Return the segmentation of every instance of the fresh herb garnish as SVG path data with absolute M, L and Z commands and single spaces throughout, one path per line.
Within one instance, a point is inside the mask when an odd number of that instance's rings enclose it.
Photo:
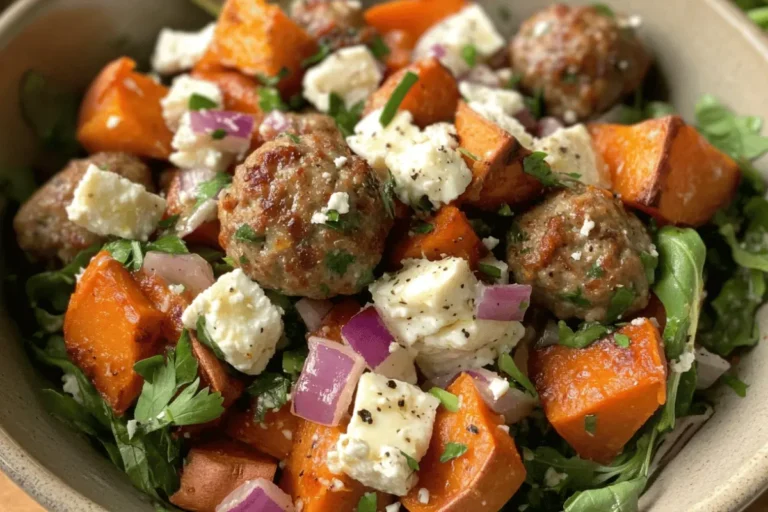
M 396 87 L 383 109 L 379 119 L 381 125 L 384 127 L 388 126 L 389 124 L 395 116 L 401 104 L 410 90 L 416 83 L 419 79 L 418 75 L 410 71 L 407 71 L 400 82 Z
M 475 161 L 479 161 L 480 159 L 478 156 L 472 153 L 468 150 L 464 148 L 458 148 L 459 153 Z
M 302 349 L 302 350 L 297 349 L 295 350 L 287 350 L 282 353 L 282 368 L 284 373 L 291 375 L 296 378 L 303 368 L 303 366 L 307 356 L 307 351 Z
M 164 230 L 174 228 L 180 218 L 180 214 L 176 214 L 161 220 L 158 224 L 158 228 Z
M 596 322 L 583 322 L 576 331 L 570 328 L 563 320 L 558 322 L 558 343 L 567 347 L 580 349 L 585 348 L 605 335 L 609 332 L 609 328 Z
M 549 165 L 545 160 L 548 155 L 543 152 L 538 151 L 532 153 L 523 159 L 523 169 L 525 173 L 532 176 L 537 179 L 546 187 L 563 187 L 572 188 L 574 179 L 566 175 L 561 175 L 554 173 Z
M 369 48 L 374 57 L 381 60 L 385 57 L 391 53 L 391 51 L 389 47 L 381 37 L 377 35 L 373 38 L 369 44 Z
M 589 414 L 584 417 L 584 429 L 590 436 L 594 436 L 597 426 L 597 414 Z
M 408 454 L 401 450 L 400 453 L 406 458 L 407 464 L 410 469 L 414 471 L 418 471 L 420 469 L 418 461 L 417 461 L 412 457 L 408 455 Z
M 448 442 L 445 447 L 444 450 L 439 459 L 441 463 L 445 463 L 457 458 L 461 456 L 466 453 L 468 449 L 467 445 L 460 443 L 452 442 Z
M 497 213 L 499 216 L 506 217 L 512 217 L 514 214 L 511 208 L 508 204 L 503 204 L 499 209 Z
M 204 314 L 200 314 L 196 322 L 196 334 L 198 341 L 213 351 L 214 355 L 219 359 L 226 362 L 226 357 L 216 341 L 211 338 L 206 326 L 206 319 Z
M 211 132 L 211 138 L 214 140 L 222 140 L 227 137 L 228 134 L 227 131 L 221 128 L 219 128 Z
M 568 292 L 560 294 L 560 298 L 569 302 L 581 308 L 587 308 L 591 306 L 591 302 L 584 296 L 582 287 L 578 286 L 575 292 Z
M 434 231 L 434 225 L 430 223 L 422 221 L 418 221 L 411 225 L 411 232 L 418 234 L 428 234 Z
M 235 232 L 234 239 L 237 241 L 254 244 L 258 244 L 262 243 L 266 240 L 266 236 L 261 234 L 257 234 L 250 225 L 246 224 L 242 224 Z
M 438 398 L 444 407 L 450 412 L 457 412 L 459 409 L 459 401 L 457 396 L 443 389 L 436 387 L 432 387 L 428 392 L 437 398 Z
M 197 93 L 193 93 L 189 98 L 188 103 L 188 109 L 194 111 L 213 109 L 217 108 L 218 104 L 211 99 L 203 95 Z
M 342 98 L 337 93 L 330 93 L 329 98 L 329 108 L 328 115 L 333 118 L 342 134 L 346 137 L 350 136 L 354 134 L 354 128 L 361 118 L 364 107 L 364 102 L 360 102 L 347 109 Z
M 636 294 L 633 289 L 625 287 L 621 287 L 615 289 L 608 306 L 606 317 L 608 323 L 611 324 L 617 321 L 629 308 L 635 300 Z
M 586 277 L 592 279 L 596 279 L 604 276 L 605 272 L 601 266 L 599 262 L 595 262 L 586 273 Z
M 624 334 L 616 333 L 613 337 L 616 345 L 622 348 L 628 348 L 630 345 L 630 337 Z
M 223 189 L 230 185 L 232 181 L 232 176 L 225 172 L 218 172 L 215 177 L 208 181 L 199 184 L 196 193 L 196 200 L 194 208 L 198 208 L 209 199 L 213 199 Z
M 502 271 L 498 266 L 491 264 L 483 263 L 479 263 L 478 268 L 482 273 L 494 279 L 501 279 Z
M 343 250 L 335 250 L 326 254 L 324 262 L 330 271 L 342 277 L 346 272 L 350 264 L 351 264 L 355 261 L 355 257 L 349 253 Z
M 463 47 L 461 51 L 461 55 L 463 59 L 470 68 L 474 68 L 477 63 L 477 49 L 473 44 L 468 44 Z
M 177 235 L 165 235 L 160 238 L 152 242 L 142 243 L 137 241 L 122 239 L 115 240 L 104 245 L 103 250 L 109 252 L 112 257 L 128 269 L 135 271 L 139 270 L 143 264 L 144 256 L 147 252 L 152 251 L 161 252 L 171 254 L 187 254 L 188 250 L 184 242 Z
M 315 54 L 301 61 L 301 68 L 307 68 L 319 63 L 322 61 L 332 53 L 332 48 L 329 44 L 325 43 L 320 43 L 318 46 L 318 50 Z
M 746 397 L 747 393 L 747 389 L 749 386 L 736 376 L 730 373 L 725 373 L 720 377 L 720 381 L 732 389 L 738 396 L 742 398 Z
M 254 404 L 254 420 L 259 423 L 263 422 L 267 412 L 271 410 L 276 410 L 281 408 L 287 403 L 290 390 L 292 384 L 291 379 L 280 373 L 264 372 L 258 376 L 250 386 L 246 390 L 251 396 L 255 397 Z

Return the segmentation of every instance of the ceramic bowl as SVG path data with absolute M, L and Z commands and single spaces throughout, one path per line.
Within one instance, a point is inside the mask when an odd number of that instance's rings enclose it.
M 23 122 L 16 99 L 19 81 L 24 71 L 35 68 L 65 84 L 82 89 L 108 60 L 127 53 L 145 65 L 158 31 L 165 26 L 182 29 L 200 28 L 208 17 L 185 0 L 19 0 L 0 18 L 0 170 L 19 169 L 33 161 L 37 151 L 35 138 Z M 149 511 L 153 508 L 110 462 L 93 451 L 87 442 L 46 413 L 37 395 L 44 383 L 27 358 L 18 333 L 3 304 L 0 308 L 0 404 L 0 468 L 46 508 L 53 511 Z M 768 70 L 768 41 L 733 7 L 724 0 L 608 0 L 609 4 L 618 10 L 640 15 L 644 21 L 640 32 L 653 50 L 672 104 L 690 120 L 696 100 L 704 93 L 713 93 L 737 111 L 768 118 L 768 94 L 764 93 Z M 738 511 L 768 486 L 768 371 L 768 344 L 762 343 L 742 360 L 740 375 L 751 386 L 745 400 L 726 390 L 719 393 L 716 414 L 659 476 L 643 498 L 643 510 L 655 512 L 707 511 L 712 512 Z M 543 0 L 480 1 L 508 34 L 530 13 L 550 3 Z M 2 280 L 4 290 L 23 294 L 23 288 L 7 290 L 13 281 Z M 504 6 L 511 14 L 510 22 L 505 22 L 499 9 Z M 7 275 L 6 265 L 0 260 L 0 273 Z

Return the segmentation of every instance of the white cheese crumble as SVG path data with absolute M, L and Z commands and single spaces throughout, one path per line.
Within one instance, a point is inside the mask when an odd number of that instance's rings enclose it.
M 339 437 L 335 450 L 328 452 L 328 468 L 335 473 L 342 472 L 365 485 L 380 491 L 401 496 L 405 495 L 417 483 L 417 475 L 409 466 L 404 453 L 418 462 L 427 451 L 431 437 L 437 408 L 440 403 L 438 399 L 413 385 L 367 372 L 359 380 L 353 413 L 346 432 Z
M 513 116 L 525 108 L 524 98 L 521 94 L 514 90 L 495 88 L 480 84 L 463 81 L 459 83 L 459 90 L 463 98 L 470 104 L 494 105 L 501 109 L 506 115 Z
M 351 108 L 357 103 L 365 101 L 378 87 L 383 75 L 374 56 L 365 45 L 358 45 L 337 50 L 320 63 L 306 71 L 303 80 L 303 96 L 318 109 L 323 112 L 328 112 L 330 107 L 329 97 L 331 93 L 337 94 L 342 100 L 347 108 Z
M 225 170 L 250 147 L 250 140 L 233 137 L 226 137 L 220 140 L 216 140 L 208 133 L 196 133 L 192 128 L 190 115 L 188 111 L 182 115 L 178 128 L 172 140 L 172 146 L 175 151 L 170 155 L 169 160 L 178 167 L 186 169 L 204 168 L 219 172 Z
M 423 131 L 413 124 L 412 113 L 405 111 L 398 112 L 387 127 L 382 127 L 380 122 L 381 108 L 368 115 L 357 124 L 354 135 L 347 137 L 347 142 L 354 152 L 367 160 L 370 165 L 378 170 L 390 169 L 395 181 L 395 191 L 400 200 L 410 205 L 417 204 L 425 197 L 437 208 L 459 197 L 471 182 L 472 174 L 458 150 L 458 137 L 454 126 L 447 123 L 437 123 L 429 126 Z
M 505 112 L 498 105 L 474 102 L 471 102 L 467 105 L 478 114 L 487 120 L 495 124 L 515 138 L 522 146 L 528 149 L 532 149 L 535 144 L 535 139 L 526 131 L 524 126 L 515 118 Z
M 552 467 L 548 467 L 544 475 L 544 482 L 546 487 L 556 487 L 566 480 L 569 476 L 565 473 L 561 473 L 556 470 Z
M 103 236 L 111 235 L 134 240 L 146 241 L 155 230 L 166 208 L 166 201 L 161 197 L 146 191 L 145 187 L 110 171 L 103 171 L 91 163 L 75 190 L 72 202 L 66 209 L 69 220 L 93 233 Z
M 505 379 L 501 378 L 495 378 L 491 380 L 489 385 L 489 389 L 494 399 L 497 400 L 504 396 L 508 392 L 510 388 L 509 382 Z
M 152 58 L 152 66 L 155 71 L 161 74 L 172 74 L 191 69 L 202 58 L 213 38 L 215 27 L 215 23 L 211 23 L 198 32 L 184 32 L 165 28 L 161 30 Z
M 571 254 L 571 258 L 576 261 L 580 261 L 582 257 L 582 253 L 581 251 L 577 251 Z
M 401 504 L 398 502 L 385 506 L 385 512 L 399 512 L 400 510 Z
M 533 149 L 547 153 L 545 160 L 555 173 L 575 173 L 581 175 L 578 179 L 580 182 L 602 188 L 610 188 L 611 184 L 610 176 L 599 154 L 594 150 L 591 137 L 583 123 L 566 128 L 561 128 L 544 138 L 536 140 Z
M 428 504 L 429 502 L 430 494 L 428 489 L 424 488 L 420 488 L 418 492 L 418 499 L 419 503 L 424 504 Z
M 211 100 L 220 108 L 223 103 L 223 98 L 222 93 L 218 85 L 212 82 L 191 77 L 190 75 L 185 74 L 175 78 L 170 88 L 168 93 L 161 101 L 162 110 L 164 119 L 169 129 L 174 132 L 178 129 L 180 121 L 183 115 L 190 111 L 189 104 L 190 98 L 195 94 L 199 95 Z
M 470 46 L 474 47 L 478 62 L 484 61 L 495 54 L 505 46 L 505 40 L 496 30 L 494 24 L 487 14 L 480 5 L 472 3 L 459 12 L 440 21 L 421 36 L 414 49 L 414 60 L 435 56 L 457 76 L 467 73 L 471 68 L 462 55 L 463 49 Z M 436 55 L 434 49 L 440 47 L 442 55 Z
M 223 275 L 211 286 L 196 297 L 183 313 L 182 320 L 186 328 L 196 330 L 199 316 L 205 317 L 206 333 L 215 342 L 225 356 L 225 360 L 239 371 L 249 375 L 259 375 L 275 352 L 275 348 L 283 333 L 282 311 L 270 302 L 259 285 L 251 280 L 239 268 Z
M 588 237 L 591 231 L 595 226 L 595 222 L 591 220 L 590 216 L 587 214 L 584 219 L 582 226 L 580 229 L 579 234 L 583 237 Z
M 406 260 L 399 272 L 385 275 L 369 287 L 376 308 L 390 331 L 401 344 L 415 351 L 417 364 L 428 377 L 492 364 L 502 350 L 512 348 L 523 335 L 525 328 L 518 322 L 509 322 L 474 319 L 475 296 L 479 283 L 465 259 L 459 258 L 447 258 L 439 261 L 417 260 Z
M 172 284 L 168 286 L 169 289 L 173 294 L 180 295 L 185 291 L 185 286 L 182 284 Z
M 337 169 L 339 169 L 343 168 L 346 164 L 348 160 L 348 158 L 344 156 L 340 156 L 334 159 L 334 163 Z
M 349 202 L 349 195 L 345 192 L 336 192 L 332 193 L 326 206 L 321 208 L 319 212 L 314 212 L 311 218 L 311 223 L 316 224 L 323 224 L 327 222 L 328 218 L 328 212 L 332 210 L 337 212 L 339 214 L 345 214 L 350 211 Z
M 115 129 L 122 122 L 122 118 L 120 116 L 116 115 L 112 115 L 107 118 L 106 125 L 108 129 Z
M 690 370 L 696 358 L 696 355 L 694 351 L 686 349 L 680 356 L 678 360 L 670 362 L 670 368 L 673 372 L 682 374 Z
M 78 382 L 77 378 L 74 374 L 70 373 L 64 373 L 62 376 L 62 381 L 63 385 L 62 388 L 64 392 L 72 396 L 75 401 L 80 404 L 83 404 L 83 401 Z
M 492 236 L 488 236 L 490 237 L 483 238 L 482 241 L 483 245 L 490 251 L 491 251 L 499 245 L 500 241 L 499 239 Z
M 629 323 L 633 326 L 641 326 L 645 324 L 645 319 L 643 318 L 635 318 Z

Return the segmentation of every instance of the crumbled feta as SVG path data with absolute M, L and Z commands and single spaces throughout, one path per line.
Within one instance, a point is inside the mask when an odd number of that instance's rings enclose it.
M 547 153 L 545 160 L 556 173 L 576 173 L 580 175 L 578 180 L 586 184 L 608 189 L 611 184 L 610 177 L 600 156 L 593 148 L 591 138 L 586 128 L 582 123 L 568 128 L 560 128 L 550 135 L 535 142 L 533 149 Z
M 168 93 L 161 101 L 162 110 L 164 119 L 169 129 L 174 132 L 178 129 L 180 121 L 183 115 L 190 111 L 189 106 L 189 101 L 193 94 L 199 95 L 211 100 L 219 106 L 223 105 L 222 93 L 217 84 L 208 81 L 195 78 L 185 74 L 178 77 L 173 81 Z
M 420 488 L 418 492 L 418 501 L 422 504 L 428 504 L 429 502 L 430 494 L 428 489 L 424 488 Z
M 192 330 L 196 329 L 199 316 L 204 316 L 207 334 L 220 348 L 227 362 L 241 372 L 250 375 L 257 375 L 262 372 L 275 352 L 275 348 L 283 333 L 281 310 L 270 302 L 259 285 L 251 280 L 239 268 L 223 275 L 210 287 L 197 296 L 184 312 L 182 318 L 185 327 Z
M 459 83 L 459 89 L 462 96 L 469 104 L 473 103 L 485 105 L 494 105 L 498 107 L 507 115 L 513 116 L 525 108 L 524 100 L 522 95 L 516 91 L 507 89 L 494 88 L 480 84 L 463 81 Z
M 334 163 L 337 168 L 338 169 L 339 169 L 343 168 L 346 164 L 348 160 L 348 158 L 344 156 L 341 156 L 334 159 Z
M 561 473 L 556 470 L 552 467 L 548 467 L 544 475 L 544 483 L 546 487 L 556 487 L 566 480 L 567 480 L 568 476 L 566 473 Z
M 345 434 L 341 435 L 337 442 L 336 449 L 328 454 L 328 466 L 331 471 L 344 473 L 367 486 L 383 492 L 403 496 L 417 483 L 417 475 L 409 467 L 405 454 L 417 461 L 421 460 L 428 449 L 439 400 L 413 385 L 367 372 L 359 380 L 353 413 Z
M 349 202 L 349 195 L 345 192 L 336 192 L 332 193 L 326 206 L 321 208 L 319 212 L 314 212 L 311 218 L 311 223 L 316 224 L 323 224 L 327 222 L 328 218 L 327 213 L 332 210 L 337 212 L 339 214 L 345 214 L 350 211 Z
M 644 325 L 645 321 L 645 319 L 643 318 L 635 318 L 629 323 L 633 326 L 640 326 Z
M 345 488 L 344 482 L 337 478 L 333 478 L 331 481 L 331 485 L 330 487 L 332 492 L 338 492 L 344 490 Z
M 152 58 L 152 66 L 155 71 L 161 74 L 172 74 L 191 69 L 202 57 L 213 39 L 215 24 L 211 23 L 198 32 L 184 32 L 165 28 L 161 30 Z
M 385 512 L 399 512 L 400 510 L 401 504 L 398 502 L 385 506 Z
M 595 226 L 595 222 L 591 220 L 590 216 L 587 214 L 584 219 L 584 221 L 579 233 L 583 237 L 587 237 Z
M 571 254 L 571 258 L 576 261 L 580 261 L 582 257 L 582 253 L 581 251 L 577 251 Z
M 166 201 L 161 196 L 147 192 L 144 186 L 133 182 L 115 173 L 101 170 L 91 163 L 75 190 L 72 202 L 66 209 L 69 220 L 93 233 L 103 236 L 112 235 L 123 238 L 144 241 L 154 232 L 166 208 Z
M 416 371 L 414 354 L 408 349 L 404 347 L 400 347 L 397 343 L 390 344 L 390 355 L 381 363 L 375 369 L 375 373 L 389 378 L 398 380 L 412 384 L 416 384 L 418 380 Z M 392 350 L 392 345 L 398 348 Z
M 479 260 L 479 264 L 497 268 L 499 272 L 499 277 L 497 278 L 490 276 L 488 277 L 493 277 L 495 284 L 509 284 L 509 268 L 507 263 L 499 260 L 495 258 L 493 254 L 489 254 Z
M 209 133 L 196 133 L 192 128 L 190 116 L 188 112 L 182 115 L 178 129 L 172 141 L 172 146 L 174 150 L 169 159 L 172 163 L 183 169 L 205 168 L 215 171 L 223 171 L 233 163 L 236 158 L 247 150 L 250 143 L 248 140 L 229 137 L 216 141 Z
M 64 392 L 72 396 L 75 401 L 80 404 L 83 404 L 83 401 L 78 382 L 77 378 L 74 374 L 66 372 L 62 376 L 62 382 L 63 384 L 62 388 Z
M 569 109 L 570 110 L 566 110 L 563 114 L 563 120 L 566 124 L 571 125 L 576 123 L 578 119 L 577 115 L 574 111 Z
M 319 64 L 307 70 L 303 80 L 303 93 L 306 99 L 322 112 L 328 112 L 330 107 L 329 97 L 331 93 L 337 94 L 343 101 L 346 107 L 350 108 L 360 102 L 364 102 L 378 87 L 383 75 L 374 56 L 364 44 L 340 49 L 330 55 Z
M 109 130 L 114 129 L 122 122 L 122 118 L 116 115 L 112 115 L 107 118 L 106 125 Z
M 470 102 L 468 106 L 482 117 L 495 124 L 511 135 L 524 147 L 528 149 L 532 149 L 535 143 L 534 138 L 527 132 L 522 124 L 515 118 L 507 114 L 497 105 L 474 102 Z
M 543 20 L 536 23 L 533 28 L 532 35 L 535 39 L 542 36 L 549 32 L 551 28 L 552 22 L 547 20 Z
M 482 240 L 483 245 L 490 251 L 491 251 L 499 245 L 500 241 L 499 239 L 491 236 L 484 238 Z
M 458 150 L 458 139 L 454 126 L 447 123 L 438 123 L 429 126 L 423 131 L 413 124 L 411 112 L 399 111 L 387 127 L 382 127 L 379 120 L 381 109 L 367 115 L 355 128 L 355 134 L 347 138 L 347 142 L 354 152 L 367 160 L 372 167 L 381 170 L 390 169 L 395 181 L 395 191 L 400 200 L 408 204 L 417 204 L 426 196 L 434 207 L 438 207 L 459 197 L 471 182 L 472 174 Z
M 682 374 L 690 370 L 696 358 L 695 352 L 691 350 L 685 350 L 676 361 L 672 361 L 670 364 L 670 368 L 673 372 Z
M 292 431 L 288 429 L 283 429 L 282 432 L 283 436 L 289 441 L 293 439 L 293 433 Z
M 489 385 L 489 389 L 494 399 L 497 400 L 504 396 L 508 392 L 510 388 L 509 382 L 505 379 L 501 378 L 495 378 L 491 380 Z
M 439 261 L 413 260 L 404 260 L 402 270 L 393 274 L 387 274 L 369 286 L 374 304 L 386 325 L 398 341 L 416 352 L 416 362 L 427 376 L 458 371 L 462 369 L 480 367 L 493 362 L 500 351 L 514 346 L 524 333 L 524 329 L 519 322 L 505 322 L 474 319 L 474 300 L 479 282 L 464 259 L 458 258 L 447 258 Z
M 478 61 L 482 62 L 495 54 L 505 46 L 505 40 L 496 30 L 492 21 L 480 5 L 472 3 L 461 11 L 444 19 L 425 32 L 418 41 L 414 50 L 414 60 L 435 56 L 434 48 L 439 47 L 443 49 L 442 54 L 438 56 L 440 61 L 457 76 L 467 73 L 471 68 L 462 55 L 464 48 L 470 46 L 474 47 Z
M 172 284 L 167 288 L 174 294 L 178 295 L 182 294 L 185 290 L 185 286 L 182 284 Z

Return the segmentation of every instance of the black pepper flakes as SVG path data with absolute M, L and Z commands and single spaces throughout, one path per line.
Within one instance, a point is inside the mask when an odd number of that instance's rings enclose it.
M 368 410 L 364 409 L 361 409 L 361 410 L 357 412 L 363 422 L 369 424 L 370 426 L 373 422 L 372 414 Z
M 473 434 L 477 434 L 479 433 L 479 429 L 475 426 L 476 425 L 470 424 L 467 428 L 468 431 Z

